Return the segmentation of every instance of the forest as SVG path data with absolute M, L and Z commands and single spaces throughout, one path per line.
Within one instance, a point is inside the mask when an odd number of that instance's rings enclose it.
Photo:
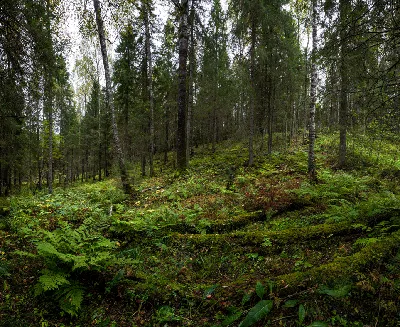
M 400 2 L 396 0 L 1 0 L 0 5 L 0 327 L 41 327 L 210 326 L 387 327 L 400 325 Z

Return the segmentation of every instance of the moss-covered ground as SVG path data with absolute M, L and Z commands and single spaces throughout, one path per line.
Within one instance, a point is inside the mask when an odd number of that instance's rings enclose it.
M 350 141 L 347 169 L 335 169 L 337 136 L 321 136 L 317 142 L 318 183 L 309 183 L 307 176 L 307 146 L 299 144 L 257 158 L 254 167 L 246 167 L 246 145 L 241 143 L 223 143 L 214 154 L 206 147 L 196 148 L 188 171 L 183 174 L 177 173 L 170 164 L 157 163 L 155 176 L 135 180 L 136 195 L 132 198 L 123 194 L 116 179 L 76 185 L 65 189 L 59 187 L 53 195 L 37 194 L 23 194 L 0 201 L 0 326 L 276 326 L 400 326 L 400 150 L 397 142 L 363 137 Z

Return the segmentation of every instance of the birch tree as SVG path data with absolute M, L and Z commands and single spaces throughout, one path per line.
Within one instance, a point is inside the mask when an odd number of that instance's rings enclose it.
M 93 0 L 93 3 L 95 12 L 97 28 L 103 63 L 106 85 L 105 91 L 106 93 L 106 103 L 110 110 L 111 114 L 111 120 L 114 142 L 115 150 L 117 157 L 119 169 L 121 180 L 123 187 L 125 193 L 129 194 L 132 190 L 128 180 L 128 176 L 125 164 L 116 121 L 116 116 L 112 94 L 111 78 L 109 64 L 107 55 L 107 51 L 104 27 L 103 19 L 101 15 L 101 9 L 99 0 Z

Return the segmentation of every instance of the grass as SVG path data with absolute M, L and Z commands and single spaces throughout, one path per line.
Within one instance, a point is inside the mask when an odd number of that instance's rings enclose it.
M 267 326 L 392 326 L 399 325 L 400 263 L 400 168 L 398 147 L 389 141 L 361 138 L 350 140 L 347 170 L 337 170 L 335 166 L 336 136 L 321 136 L 317 142 L 318 183 L 310 184 L 307 179 L 307 159 L 306 146 L 297 146 L 263 157 L 257 157 L 254 167 L 245 167 L 246 149 L 244 144 L 221 144 L 213 154 L 206 148 L 197 149 L 186 174 L 177 174 L 172 167 L 156 166 L 156 177 L 140 179 L 137 183 L 138 196 L 134 199 L 125 196 L 114 179 L 55 190 L 54 195 L 15 196 L 1 203 L 0 228 L 0 326 L 237 326 L 243 321 L 242 325 Z M 57 294 L 61 289 L 49 290 L 39 297 L 33 295 L 35 287 L 51 269 L 65 273 L 64 284 L 70 280 L 81 288 L 79 301 L 69 300 L 76 305 L 73 312 Z M 69 241 L 68 253 L 62 253 L 62 246 L 57 247 L 57 252 L 43 252 L 43 242 L 54 239 L 64 227 L 76 238 L 73 244 Z M 93 269 L 91 261 L 107 262 Z M 263 314 L 253 315 L 261 307 Z M 86 236 L 81 243 L 79 232 Z M 102 248 L 99 241 L 111 246 Z M 71 257 L 75 265 L 67 265 Z M 103 254 L 94 253 L 100 247 Z M 86 261 L 80 265 L 83 255 Z

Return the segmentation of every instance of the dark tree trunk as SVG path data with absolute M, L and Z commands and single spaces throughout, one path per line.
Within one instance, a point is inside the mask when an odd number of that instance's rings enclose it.
M 187 146 L 187 69 L 188 47 L 188 14 L 189 0 L 181 0 L 180 7 L 181 14 L 179 32 L 179 59 L 178 78 L 179 82 L 178 87 L 178 117 L 177 140 L 177 168 L 182 171 L 187 169 L 188 165 Z
M 153 68 L 151 46 L 151 42 L 150 21 L 151 11 L 150 4 L 143 0 L 143 10 L 145 30 L 145 42 L 147 65 L 147 79 L 148 95 L 150 114 L 150 123 L 149 121 L 150 129 L 150 149 L 149 158 L 150 176 L 154 175 L 153 157 L 155 150 L 155 143 L 154 120 L 154 105 L 153 82 Z
M 249 146 L 248 144 L 249 156 L 248 165 L 253 167 L 254 161 L 253 139 L 254 137 L 254 122 L 255 100 L 255 57 L 256 35 L 256 27 L 253 19 L 251 30 L 251 37 L 250 60 L 250 69 L 251 91 L 250 99 L 249 126 Z
M 53 90 L 52 63 L 48 63 L 49 65 L 44 67 L 47 71 L 46 78 L 46 91 L 45 89 L 46 97 L 46 107 L 47 117 L 49 126 L 48 162 L 48 177 L 47 175 L 48 190 L 49 194 L 53 194 Z M 52 43 L 52 35 L 50 17 L 51 11 L 50 4 L 49 0 L 47 0 L 46 6 L 47 16 L 46 23 L 47 35 L 50 41 L 50 47 L 47 51 L 51 52 L 51 59 L 53 54 Z
M 167 104 L 165 108 L 165 134 L 164 153 L 164 165 L 166 165 L 168 161 L 169 142 L 169 105 Z
M 193 114 L 194 94 L 194 81 L 195 59 L 195 52 L 194 23 L 195 15 L 194 0 L 192 2 L 190 12 L 190 38 L 189 61 L 189 81 L 188 98 L 187 121 L 187 133 L 186 156 L 188 161 L 190 157 L 190 149 L 192 145 L 192 118 Z
M 112 96 L 111 79 L 107 53 L 106 43 L 104 31 L 103 20 L 101 16 L 100 0 L 93 0 L 96 18 L 97 27 L 102 57 L 105 75 L 106 85 L 106 103 L 110 110 L 111 114 L 111 121 L 114 141 L 115 151 L 118 159 L 118 163 L 121 180 L 123 186 L 124 192 L 128 194 L 132 192 L 131 186 L 128 180 L 128 176 L 125 164 L 116 121 L 116 115 Z
M 348 0 L 343 0 L 339 2 L 340 26 L 340 93 L 339 116 L 340 141 L 339 142 L 339 160 L 338 164 L 341 169 L 346 165 L 347 139 L 347 128 L 348 100 L 347 98 L 348 88 L 347 55 L 346 27 L 346 16 L 348 4 Z
M 268 95 L 268 102 L 267 123 L 267 131 L 268 135 L 267 146 L 267 152 L 269 156 L 272 152 L 272 148 L 273 140 L 272 141 L 273 135 L 272 131 L 273 121 L 273 107 L 272 109 L 274 98 L 274 88 L 272 80 L 272 79 L 271 75 L 269 78 Z
M 308 171 L 309 177 L 311 181 L 316 181 L 316 174 L 315 155 L 314 150 L 316 133 L 315 118 L 316 106 L 315 108 L 316 100 L 317 76 L 316 64 L 315 61 L 317 41 L 317 28 L 316 24 L 317 8 L 316 0 L 312 0 L 312 47 L 311 58 L 310 97 L 309 127 L 309 141 L 308 164 Z
M 48 95 L 49 99 L 47 100 L 48 102 L 48 109 L 47 107 L 48 112 L 49 132 L 48 158 L 48 190 L 49 194 L 53 194 L 53 111 L 52 107 L 53 103 L 52 98 L 52 88 L 53 87 L 49 86 Z M 51 78 L 51 74 L 49 83 L 51 84 L 52 83 Z

